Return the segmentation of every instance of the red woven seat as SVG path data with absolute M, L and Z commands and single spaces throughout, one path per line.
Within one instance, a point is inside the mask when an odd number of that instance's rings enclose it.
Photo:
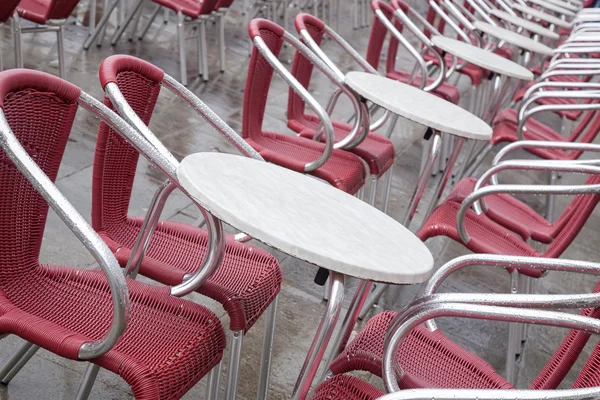
M 81 345 L 101 339 L 108 331 L 113 320 L 114 306 L 108 281 L 103 272 L 40 264 L 39 258 L 49 207 L 42 197 L 17 169 L 5 152 L 0 152 L 0 255 L 0 334 L 15 334 L 60 356 L 77 360 Z M 134 396 L 139 399 L 178 399 L 220 361 L 225 344 L 225 336 L 217 316 L 202 306 L 170 296 L 170 288 L 153 286 L 127 279 L 131 307 L 128 328 L 110 351 L 90 361 L 119 375 L 131 385 Z M 76 113 L 80 89 L 56 77 L 36 71 L 14 69 L 0 73 L 0 106 L 13 133 L 31 157 L 51 181 L 55 181 Z
M 384 395 L 385 394 L 378 389 L 358 378 L 350 375 L 338 375 L 327 380 L 317 387 L 314 394 L 311 398 L 313 400 L 331 400 L 335 399 L 360 400 L 374 400 Z
M 594 140 L 600 130 L 600 115 L 596 112 L 587 112 L 577 126 L 568 137 L 562 136 L 551 128 L 532 118 L 528 119 L 525 124 L 526 129 L 523 133 L 524 139 L 529 140 L 555 141 L 558 142 L 574 142 L 589 143 Z M 494 145 L 503 142 L 514 142 L 518 140 L 517 127 L 518 115 L 517 110 L 511 109 L 505 109 L 498 114 L 493 123 L 493 135 L 490 143 Z M 535 148 L 531 148 L 526 150 L 544 159 L 559 160 L 574 160 L 580 158 L 582 151 L 574 151 L 566 152 L 562 150 Z
M 504 47 L 496 48 L 494 51 L 494 53 L 504 58 L 511 60 L 513 60 L 514 54 L 514 50 L 511 48 L 507 46 L 502 46 Z
M 79 0 L 66 0 L 62 1 L 48 0 L 21 0 L 18 6 L 17 10 L 20 16 L 26 19 L 39 24 L 46 24 L 47 20 L 60 19 L 67 19 L 79 2 Z
M 120 264 L 125 267 L 141 226 L 141 219 L 127 215 L 139 153 L 103 123 L 99 130 L 94 163 L 93 178 L 92 225 L 114 252 Z M 223 304 L 230 318 L 230 330 L 247 332 L 280 292 L 281 272 L 277 260 L 266 251 L 247 245 L 235 242 L 228 236 L 223 260 L 216 272 L 197 291 Z M 207 239 L 206 231 L 186 224 L 167 222 L 160 222 L 153 235 L 147 254 L 142 261 L 140 273 L 162 283 L 170 285 L 181 283 L 185 274 L 196 271 L 201 264 L 206 253 Z M 144 123 L 149 123 L 160 89 L 164 73 L 159 69 L 132 57 L 117 57 L 102 64 L 100 73 L 103 86 L 109 81 L 115 81 L 126 100 Z M 110 105 L 110 100 L 105 99 L 105 104 Z
M 274 70 L 253 46 L 244 93 L 242 136 L 265 160 L 298 172 L 306 173 L 305 168 L 306 164 L 319 158 L 325 150 L 325 144 L 304 138 L 262 129 L 269 88 Z M 333 186 L 350 194 L 354 194 L 364 185 L 366 173 L 363 163 L 357 156 L 349 152 L 337 149 L 333 151 L 331 155 L 322 166 L 308 173 L 324 180 Z M 284 29 L 275 24 L 264 20 L 253 20 L 249 26 L 250 37 L 258 36 L 263 40 L 271 52 L 277 57 L 283 45 L 283 39 Z
M 513 387 L 487 363 L 450 340 L 438 330 L 430 331 L 422 325 L 412 330 L 402 344 L 398 352 L 399 365 L 403 368 L 404 374 L 398 385 L 403 389 L 426 388 L 480 388 L 509 389 Z M 385 334 L 396 312 L 386 311 L 370 319 L 366 325 L 355 338 L 334 361 L 329 368 L 335 375 L 356 371 L 366 371 L 381 377 L 382 373 L 384 342 Z

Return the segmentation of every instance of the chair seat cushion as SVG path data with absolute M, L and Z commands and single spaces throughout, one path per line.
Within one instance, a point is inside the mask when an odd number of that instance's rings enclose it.
M 151 0 L 155 3 L 170 9 L 176 13 L 181 11 L 183 15 L 193 18 L 196 18 L 200 15 L 202 2 L 195 0 Z
M 40 24 L 45 24 L 48 18 L 49 8 L 52 2 L 51 0 L 22 0 L 19 4 L 17 9 L 19 16 L 33 22 Z
M 205 308 L 194 303 L 170 296 L 170 289 L 164 286 L 154 286 L 128 279 L 127 283 L 131 302 L 130 320 L 127 329 L 112 349 L 92 362 L 119 375 L 131 385 L 135 398 L 156 399 L 179 398 L 220 362 L 225 344 L 225 335 L 217 316 Z M 77 360 L 79 347 L 84 343 L 102 338 L 110 327 L 113 311 L 112 300 L 106 278 L 102 272 L 50 265 L 41 265 L 29 270 L 23 279 L 5 280 L 0 292 L 0 328 L 3 333 L 11 333 L 63 357 Z
M 379 177 L 385 173 L 394 162 L 395 154 L 395 150 L 393 144 L 388 138 L 373 132 L 369 132 L 366 138 L 357 146 L 349 150 L 365 161 L 369 167 L 369 173 Z M 293 119 L 288 121 L 288 127 L 299 134 L 302 138 L 313 139 L 319 124 L 319 120 L 317 116 L 309 114 L 304 114 L 301 119 Z M 336 143 L 342 140 L 352 131 L 352 126 L 343 122 L 332 120 L 334 128 Z M 326 138 L 322 134 L 322 142 Z
M 444 82 L 436 89 L 431 92 L 431 93 L 441 98 L 454 104 L 458 104 L 460 100 L 460 93 L 456 87 L 448 83 Z M 410 73 L 403 71 L 392 71 L 387 73 L 387 77 L 398 81 L 407 84 L 410 79 Z M 421 79 L 421 75 L 416 75 L 411 85 L 414 86 L 419 87 L 419 83 Z M 433 78 L 428 78 L 426 82 L 430 84 L 434 82 Z
M 555 236 L 556 230 L 553 224 L 547 220 L 526 204 L 509 194 L 495 194 L 484 197 L 488 208 L 485 214 L 492 220 L 518 234 L 525 240 L 532 239 L 544 243 L 550 243 Z M 461 204 L 466 197 L 472 193 L 477 180 L 474 178 L 465 178 L 456 184 L 448 196 L 445 201 L 452 201 Z
M 384 395 L 381 391 L 368 383 L 356 377 L 349 375 L 337 375 L 325 381 L 317 387 L 314 394 L 311 398 L 313 400 L 374 400 Z
M 401 389 L 430 388 L 447 388 L 512 389 L 511 385 L 505 380 L 485 361 L 456 344 L 444 335 L 439 330 L 431 331 L 421 325 L 411 331 L 401 344 L 398 353 L 398 360 L 405 373 L 399 383 Z M 378 376 L 382 376 L 382 370 L 384 343 L 385 334 L 396 313 L 391 311 L 385 311 L 370 319 L 364 328 L 360 331 L 356 337 L 332 363 L 329 369 L 336 375 L 353 371 L 367 371 Z
M 263 131 L 260 135 L 244 138 L 248 143 L 263 156 L 265 160 L 292 170 L 303 173 L 306 163 L 316 160 L 324 152 L 325 144 L 300 137 L 272 132 Z M 349 152 L 341 150 L 333 150 L 332 154 L 323 165 L 310 173 L 312 175 L 329 183 L 333 186 L 347 193 L 354 195 L 364 185 L 366 174 L 365 168 L 361 160 L 355 155 Z
M 282 277 L 278 261 L 269 253 L 261 249 L 234 241 L 232 235 L 225 238 L 225 249 L 222 263 L 218 268 L 196 292 L 222 303 L 230 318 L 230 330 L 235 331 L 250 329 L 279 293 Z M 140 274 L 167 285 L 175 285 L 181 283 L 185 274 L 194 272 L 201 266 L 206 254 L 208 240 L 206 231 L 188 224 L 174 222 L 162 221 L 157 226 L 146 254 L 140 268 Z M 123 223 L 107 224 L 106 230 L 98 232 L 114 253 L 121 266 L 125 267 L 131 254 L 131 250 L 139 233 L 142 222 L 141 218 L 128 217 Z

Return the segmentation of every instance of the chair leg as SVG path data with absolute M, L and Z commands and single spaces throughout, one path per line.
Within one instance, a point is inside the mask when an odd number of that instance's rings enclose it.
M 236 400 L 237 386 L 238 382 L 242 348 L 244 333 L 243 331 L 232 331 L 231 340 L 227 375 L 226 379 L 225 400 Z
M 158 15 L 162 6 L 158 5 L 146 24 L 143 28 L 141 34 L 136 38 L 139 40 L 143 40 L 143 39 L 149 30 L 152 24 Z M 168 9 L 164 9 L 167 11 L 168 13 Z
M 28 353 L 30 349 L 38 346 L 34 346 L 31 342 L 26 342 L 20 346 L 4 363 L 0 369 L 0 380 L 4 380 L 10 373 L 19 363 L 22 358 Z
M 180 63 L 180 73 L 181 83 L 184 85 L 188 85 L 187 74 L 186 58 L 185 45 L 185 31 L 184 18 L 183 14 L 180 10 L 177 14 L 178 19 L 177 22 L 177 32 L 179 49 Z
M 359 315 L 359 319 L 362 320 L 366 317 L 371 308 L 375 306 L 388 288 L 390 285 L 378 283 L 370 298 L 365 303 Z
M 516 376 L 516 369 L 517 367 L 516 362 L 517 354 L 519 353 L 518 349 L 520 348 L 520 324 L 510 323 L 509 328 L 507 345 L 506 366 L 505 377 L 508 382 L 514 385 Z M 517 270 L 514 270 L 511 274 L 511 293 L 515 294 L 519 293 L 519 274 Z
M 352 9 L 353 27 L 354 29 L 358 29 L 358 0 L 353 0 Z
M 66 79 L 65 53 L 64 50 L 64 25 L 59 25 L 57 32 L 56 31 L 57 37 L 57 45 L 58 57 L 59 75 L 61 79 Z
M 129 34 L 128 41 L 131 42 L 133 41 L 138 29 L 141 16 L 143 12 L 143 10 L 139 10 L 136 15 L 134 23 L 131 29 Z
M 269 306 L 266 315 L 265 330 L 261 363 L 261 367 L 257 395 L 256 400 L 266 400 L 268 397 L 268 393 L 272 359 L 273 343 L 275 328 L 278 299 L 278 295 Z
M 225 52 L 226 48 L 225 43 L 225 31 L 224 27 L 225 23 L 225 15 L 226 11 L 224 10 L 217 13 L 218 32 L 219 52 L 220 72 L 225 72 Z
M 96 27 L 91 33 L 85 42 L 83 46 L 84 50 L 88 50 L 91 45 L 97 38 L 101 32 L 104 32 L 104 28 L 108 22 L 111 15 L 114 10 L 118 4 L 120 0 L 116 0 L 111 3 L 109 7 L 103 10 L 103 15 L 101 19 Z M 103 42 L 101 37 L 97 44 L 99 48 Z
M 2 51 L 3 33 L 4 24 L 2 23 L 0 23 L 0 71 L 4 70 L 3 59 Z
M 399 117 L 398 116 L 397 114 L 394 114 L 391 119 L 389 127 L 385 135 L 388 138 L 390 138 L 393 131 L 394 130 Z
M 95 29 L 96 21 L 96 0 L 90 0 L 89 3 L 89 29 L 90 35 Z
M 220 379 L 222 367 L 222 362 L 218 362 L 220 363 L 212 369 L 209 374 L 207 378 L 208 380 L 207 385 L 206 400 L 218 400 L 220 385 Z
M 30 347 L 27 351 L 18 361 L 14 366 L 6 375 L 2 377 L 1 382 L 7 386 L 10 382 L 20 371 L 26 364 L 35 354 L 40 348 L 39 346 L 35 345 L 31 345 L 31 343 L 26 343 L 28 344 L 21 347 Z
M 138 0 L 138 1 L 129 14 L 125 20 L 120 26 L 118 30 L 113 34 L 111 41 L 111 45 L 114 46 L 118 41 L 129 25 L 143 4 L 144 0 Z
M 383 213 L 387 213 L 388 206 L 389 202 L 389 198 L 391 189 L 391 185 L 393 176 L 393 171 L 394 165 L 392 165 L 388 170 L 386 179 L 385 190 L 383 196 L 383 201 L 382 205 L 381 210 Z
M 99 371 L 100 367 L 95 364 L 89 363 L 84 374 L 84 377 L 80 385 L 77 393 L 75 399 L 78 400 L 87 400 L 95 381 Z
M 12 17 L 13 31 L 15 58 L 15 62 L 16 68 L 23 68 L 23 56 L 21 44 L 21 31 L 20 18 L 16 12 Z
M 208 63 L 207 51 L 206 28 L 206 19 L 202 19 L 200 22 L 198 49 L 199 55 L 199 63 L 201 64 L 202 76 L 205 82 L 209 80 Z
M 553 221 L 553 216 L 555 205 L 556 196 L 551 195 L 546 195 L 546 214 L 545 216 L 548 221 Z M 548 185 L 555 185 L 557 180 L 557 173 L 554 171 L 548 171 Z
M 369 197 L 368 204 L 375 207 L 376 203 L 377 182 L 377 176 L 375 175 L 371 175 L 371 180 Z

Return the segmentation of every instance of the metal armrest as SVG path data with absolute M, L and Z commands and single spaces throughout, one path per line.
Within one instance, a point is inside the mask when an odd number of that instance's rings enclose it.
M 178 285 L 171 287 L 171 295 L 182 296 L 196 290 L 215 271 L 222 259 L 224 245 L 222 235 L 222 225 L 220 221 L 203 209 L 179 183 L 177 177 L 177 171 L 179 164 L 174 158 L 163 153 L 167 151 L 158 140 L 150 142 L 149 137 L 154 136 L 147 127 L 143 134 L 136 130 L 118 115 L 91 96 L 82 92 L 78 101 L 80 105 L 97 115 L 100 119 L 121 136 L 151 163 L 161 170 L 170 179 L 158 189 L 153 198 L 136 242 L 134 250 L 128 264 L 129 268 L 139 268 L 139 264 L 144 255 L 161 212 L 168 196 L 174 188 L 171 184 L 178 188 L 195 203 L 205 218 L 208 236 L 207 253 L 203 262 L 197 271 L 190 275 L 187 280 Z M 159 143 L 162 150 L 156 147 Z
M 533 309 L 524 309 L 513 307 L 502 307 L 472 304 L 453 303 L 445 302 L 440 296 L 434 299 L 425 299 L 415 302 L 398 313 L 392 322 L 386 334 L 383 359 L 383 378 L 388 392 L 398 392 L 383 398 L 389 399 L 402 398 L 432 398 L 419 395 L 420 390 L 405 391 L 399 392 L 398 377 L 403 376 L 403 371 L 398 362 L 398 350 L 404 338 L 416 327 L 429 319 L 443 317 L 453 317 L 533 324 L 562 327 L 579 330 L 590 333 L 600 334 L 600 321 L 593 318 L 559 312 Z M 499 393 L 503 394 L 510 391 L 482 390 L 460 390 L 461 396 L 449 397 L 453 389 L 444 389 L 445 393 L 443 398 L 465 398 L 462 393 L 477 395 L 471 398 L 500 398 Z M 596 398 L 600 392 L 600 388 L 593 392 L 597 394 L 588 398 Z M 406 393 L 407 397 L 394 397 L 402 395 Z M 431 393 L 427 388 L 423 392 Z M 481 397 L 485 393 L 488 397 Z M 556 391 L 547 391 L 551 394 Z M 522 393 L 529 391 L 518 391 Z
M 93 342 L 83 343 L 78 352 L 78 359 L 87 360 L 95 358 L 107 352 L 112 348 L 126 328 L 129 319 L 130 301 L 126 282 L 118 262 L 106 244 L 56 187 L 54 184 L 31 158 L 14 135 L 5 118 L 4 113 L 0 109 L 0 144 L 5 152 L 18 169 L 63 221 L 93 256 L 100 266 L 108 281 L 113 303 L 113 316 L 110 328 L 103 338 Z
M 310 172 L 315 170 L 323 165 L 331 155 L 334 147 L 334 129 L 330 118 L 325 110 L 281 63 L 268 47 L 260 36 L 255 36 L 252 40 L 254 45 L 257 50 L 269 64 L 307 105 L 315 112 L 325 130 L 325 148 L 322 154 L 317 159 L 307 163 L 304 167 L 304 172 Z M 283 39 L 290 44 L 328 77 L 332 82 L 336 82 L 339 87 L 344 85 L 343 81 L 309 49 L 296 38 L 284 30 Z
M 542 81 L 536 83 L 529 87 L 523 96 L 523 99 L 527 99 L 535 92 L 544 90 L 548 88 L 553 88 L 574 89 L 578 90 L 580 89 L 591 90 L 595 89 L 600 91 L 600 83 L 592 82 L 572 82 L 550 81 Z M 551 93 L 553 91 L 548 91 Z
M 469 400 L 538 400 L 542 399 L 549 400 L 587 400 L 597 398 L 600 393 L 600 388 L 595 388 L 571 389 L 539 390 L 490 390 L 468 389 L 422 389 L 404 390 L 388 394 L 378 398 L 378 400 L 454 400 L 458 399 Z
M 457 214 L 457 229 L 460 237 L 464 244 L 471 240 L 466 230 L 464 222 L 465 216 L 471 205 L 476 201 L 486 196 L 494 194 L 528 194 L 551 195 L 549 194 L 562 195 L 595 194 L 600 194 L 600 184 L 584 185 L 509 185 L 499 184 L 501 185 L 494 185 L 481 188 L 477 191 L 470 194 L 465 198 L 461 205 Z M 600 174 L 600 168 L 589 166 L 586 168 L 597 169 Z M 584 167 L 584 165 L 579 165 L 579 167 Z
M 476 14 L 480 16 L 484 21 L 494 26 L 497 26 L 497 24 L 489 15 L 491 11 L 491 9 L 487 9 L 487 5 L 484 4 L 486 3 L 479 3 L 475 0 L 467 0 L 467 3 L 475 10 Z M 459 1 L 461 0 L 457 0 L 455 1 Z

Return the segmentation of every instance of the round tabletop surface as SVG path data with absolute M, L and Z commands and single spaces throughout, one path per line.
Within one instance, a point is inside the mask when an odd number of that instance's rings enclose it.
M 559 35 L 557 33 L 545 28 L 539 24 L 529 20 L 512 15 L 506 12 L 495 9 L 491 11 L 491 14 L 511 24 L 516 26 L 521 27 L 532 33 L 549 38 L 550 39 L 555 40 L 559 39 Z
M 548 56 L 553 55 L 553 50 L 547 46 L 539 42 L 533 40 L 527 37 L 512 31 L 486 23 L 479 21 L 475 21 L 475 28 L 495 38 L 499 39 L 528 51 Z
M 527 0 L 528 3 L 537 5 L 547 10 L 555 12 L 566 16 L 571 17 L 575 16 L 575 13 L 562 7 L 550 2 L 546 0 Z
M 467 111 L 443 99 L 414 87 L 385 77 L 368 73 L 354 71 L 347 74 L 345 78 L 346 85 L 363 97 L 400 116 L 423 125 L 440 131 L 470 139 L 489 140 L 492 134 L 492 128 L 483 121 Z
M 516 63 L 491 52 L 482 49 L 467 43 L 446 37 L 437 35 L 431 39 L 434 45 L 440 49 L 446 52 L 456 56 L 466 61 L 498 74 L 526 81 L 530 81 L 534 79 L 533 73 L 522 66 Z
M 529 7 L 518 4 L 512 4 L 513 9 L 518 11 L 529 15 L 533 17 L 551 24 L 564 28 L 570 28 L 572 24 L 568 22 L 549 14 L 539 10 Z
M 177 176 L 181 184 L 196 201 L 216 217 L 254 238 L 285 253 L 324 268 L 357 278 L 396 284 L 411 284 L 423 282 L 429 278 L 433 267 L 433 257 L 425 245 L 411 232 L 392 218 L 357 198 L 318 180 L 273 164 L 235 155 L 219 153 L 197 153 L 185 157 L 177 171 Z
M 546 0 L 550 3 L 570 11 L 577 13 L 582 7 L 581 5 L 576 5 L 568 1 L 558 0 Z

